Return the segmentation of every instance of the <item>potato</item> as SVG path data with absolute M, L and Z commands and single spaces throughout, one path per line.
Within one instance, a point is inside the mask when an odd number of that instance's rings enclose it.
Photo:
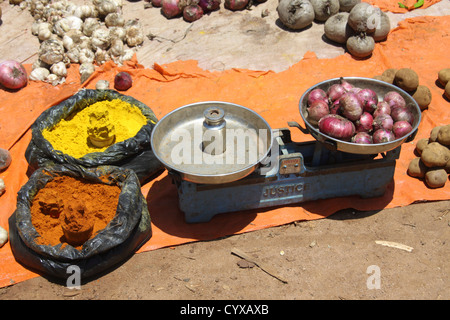
M 361 34 L 362 35 L 358 35 L 350 36 L 348 39 L 346 43 L 347 50 L 349 51 L 352 56 L 359 58 L 365 58 L 371 55 L 374 49 L 375 43 L 374 39 L 370 36 L 365 35 Z
M 426 109 L 431 102 L 432 96 L 430 89 L 426 86 L 422 85 L 419 85 L 412 95 L 412 97 L 417 103 L 422 111 Z
M 429 138 L 430 142 L 436 142 L 437 140 L 438 133 L 442 126 L 437 126 L 433 128 L 430 133 L 430 137 Z
M 7 169 L 11 163 L 12 159 L 10 152 L 6 149 L 0 148 L 0 171 L 3 170 Z
M 436 188 L 443 187 L 447 181 L 448 179 L 448 175 L 445 169 L 438 168 L 434 168 L 428 170 L 425 175 L 425 181 L 428 187 L 432 188 Z
M 380 12 L 380 23 L 378 24 L 377 25 L 373 34 L 371 34 L 371 35 L 377 43 L 378 42 L 386 40 L 391 28 L 390 24 L 390 20 L 387 14 L 381 11 Z
M 342 12 L 350 12 L 353 7 L 357 4 L 361 2 L 361 0 L 339 0 L 339 10 Z
M 393 68 L 392 68 L 385 70 L 382 74 L 383 77 L 385 77 L 388 83 L 393 84 L 394 82 L 395 75 L 397 71 L 397 69 Z
M 279 16 L 280 21 L 288 28 L 295 30 L 303 29 L 312 24 L 314 20 L 314 9 L 312 5 L 309 0 L 280 0 L 277 7 L 277 11 Z
M 348 12 L 341 12 L 332 16 L 325 22 L 324 27 L 324 32 L 326 37 L 330 40 L 342 44 L 346 44 L 347 40 L 352 34 L 353 31 L 347 23 L 349 14 Z
M 411 176 L 414 177 L 420 178 L 424 178 L 426 173 L 428 169 L 423 163 L 419 157 L 416 158 L 412 159 L 408 167 L 407 173 Z
M 425 138 L 424 138 L 422 139 L 421 139 L 417 142 L 415 150 L 416 150 L 417 154 L 421 155 L 423 150 L 429 143 L 429 139 Z
M 330 17 L 338 13 L 339 11 L 339 0 L 309 0 L 314 8 L 315 20 L 322 22 L 323 22 L 327 21 Z
M 382 75 L 376 75 L 372 77 L 373 79 L 382 81 L 387 82 L 385 77 Z
M 437 137 L 437 142 L 438 142 L 443 145 L 448 146 L 450 146 L 450 125 L 444 125 L 446 126 L 442 126 L 438 132 Z
M 440 83 L 444 86 L 449 82 L 450 78 L 450 68 L 443 68 L 445 69 L 441 69 L 438 73 L 438 79 Z
M 412 92 L 416 90 L 419 84 L 419 79 L 417 73 L 413 70 L 409 68 L 402 68 L 397 71 L 394 78 L 394 84 L 401 88 L 402 89 L 409 92 Z
M 444 94 L 446 98 L 450 100 L 450 81 L 448 83 L 447 81 L 447 85 L 446 83 Z
M 449 172 L 450 174 L 450 161 L 448 162 L 447 162 L 446 166 L 444 168 L 448 174 Z
M 450 150 L 446 147 L 442 145 L 438 142 L 431 142 L 422 150 L 421 157 L 422 162 L 428 167 L 444 167 L 450 159 Z

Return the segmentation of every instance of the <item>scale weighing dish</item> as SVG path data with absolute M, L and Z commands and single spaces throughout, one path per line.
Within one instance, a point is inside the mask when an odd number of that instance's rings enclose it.
M 231 182 L 242 178 L 252 173 L 268 154 L 271 148 L 272 140 L 272 131 L 269 125 L 263 118 L 253 111 L 240 105 L 218 101 L 208 101 L 186 105 L 171 112 L 162 118 L 156 125 L 153 130 L 151 142 L 155 155 L 170 172 L 177 172 L 181 179 L 195 183 L 217 184 Z
M 186 222 L 191 223 L 207 222 L 217 214 L 270 207 L 290 205 L 314 200 L 356 195 L 366 198 L 383 196 L 393 179 L 396 162 L 400 154 L 401 144 L 414 138 L 421 118 L 419 105 L 409 95 L 399 88 L 377 80 L 365 78 L 344 78 L 353 85 L 374 89 L 381 99 L 386 92 L 393 90 L 399 92 L 413 110 L 416 120 L 409 135 L 391 142 L 377 145 L 362 145 L 338 140 L 320 133 L 317 128 L 308 123 L 305 102 L 310 91 L 317 87 L 327 88 L 341 79 L 333 79 L 322 82 L 312 87 L 302 95 L 299 105 L 301 115 L 305 122 L 306 129 L 291 121 L 288 126 L 299 128 L 302 132 L 311 134 L 316 140 L 300 143 L 291 141 L 291 128 L 271 129 L 268 123 L 255 112 L 245 107 L 231 103 L 216 101 L 200 102 L 184 106 L 169 113 L 158 122 L 152 133 L 152 150 L 167 169 L 177 188 L 180 209 L 184 212 Z

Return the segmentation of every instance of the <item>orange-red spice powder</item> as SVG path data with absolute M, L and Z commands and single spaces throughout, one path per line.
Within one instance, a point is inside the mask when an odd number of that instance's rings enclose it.
M 105 228 L 107 225 L 115 216 L 121 190 L 117 185 L 109 185 L 98 183 L 94 183 L 68 176 L 59 176 L 48 182 L 45 187 L 39 190 L 31 205 L 31 221 L 40 236 L 35 239 L 37 244 L 54 246 L 60 243 L 67 244 L 63 231 L 61 226 L 64 220 L 65 212 L 69 215 L 68 208 L 81 204 L 85 209 L 85 217 L 80 217 L 74 226 L 79 226 L 94 220 L 94 227 L 91 238 L 95 236 L 97 232 Z M 81 249 L 81 245 L 75 248 Z

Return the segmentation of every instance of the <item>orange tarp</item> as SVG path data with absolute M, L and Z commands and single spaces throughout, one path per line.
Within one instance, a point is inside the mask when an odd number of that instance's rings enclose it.
M 362 2 L 366 2 L 378 7 L 383 11 L 388 11 L 394 13 L 404 13 L 412 10 L 421 9 L 425 9 L 436 3 L 440 2 L 442 0 L 424 0 L 422 5 L 418 8 L 414 8 L 415 3 L 421 3 L 417 0 L 365 0 Z M 401 3 L 408 8 L 403 8 L 398 5 Z
M 410 160 L 415 157 L 413 150 L 418 139 L 428 137 L 431 129 L 436 125 L 450 124 L 449 101 L 443 97 L 443 89 L 436 85 L 438 71 L 443 68 L 450 67 L 448 57 L 450 16 L 439 17 L 422 17 L 405 20 L 395 29 L 391 31 L 387 41 L 377 44 L 372 56 L 364 60 L 355 60 L 348 53 L 333 59 L 317 59 L 314 53 L 308 52 L 302 60 L 283 72 L 259 71 L 232 69 L 220 72 L 206 71 L 199 68 L 196 61 L 179 61 L 165 65 L 155 65 L 153 69 L 145 68 L 135 60 L 119 67 L 110 62 L 98 68 L 83 87 L 94 88 L 98 79 L 106 79 L 112 83 L 115 74 L 120 71 L 128 71 L 134 79 L 134 84 L 125 94 L 132 96 L 149 106 L 159 119 L 172 110 L 190 103 L 209 100 L 219 100 L 240 104 L 257 112 L 268 121 L 272 128 L 286 127 L 288 121 L 296 121 L 303 124 L 298 108 L 300 96 L 311 86 L 326 79 L 342 76 L 354 76 L 371 77 L 381 73 L 388 68 L 412 67 L 419 75 L 420 83 L 429 87 L 432 92 L 433 98 L 429 108 L 422 113 L 423 117 L 415 141 L 403 144 L 393 181 L 383 198 L 363 199 L 356 197 L 337 198 L 310 202 L 265 210 L 222 214 L 207 223 L 197 224 L 186 224 L 182 213 L 178 207 L 177 192 L 169 177 L 165 173 L 141 188 L 146 197 L 152 220 L 153 237 L 138 251 L 141 252 L 198 240 L 207 240 L 302 220 L 321 219 L 347 207 L 359 210 L 378 210 L 408 205 L 420 201 L 446 200 L 450 198 L 450 182 L 443 188 L 431 190 L 421 181 L 405 174 Z M 13 158 L 11 166 L 0 175 L 5 180 L 7 192 L 0 198 L 0 225 L 8 230 L 8 219 L 15 209 L 17 192 L 27 181 L 27 163 L 23 154 L 31 138 L 30 126 L 43 111 L 72 95 L 81 89 L 77 65 L 72 65 L 66 83 L 56 87 L 40 82 L 30 82 L 28 86 L 17 92 L 0 91 L 0 147 L 9 149 Z M 0 286 L 5 286 L 37 276 L 16 262 L 8 242 L 0 251 Z M 312 141 L 312 136 L 302 134 L 298 129 L 291 129 L 294 141 Z

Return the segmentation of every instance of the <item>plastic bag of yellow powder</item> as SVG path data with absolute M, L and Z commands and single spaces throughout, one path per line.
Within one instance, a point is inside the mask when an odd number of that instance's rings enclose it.
M 53 163 L 69 164 L 86 167 L 97 167 L 103 165 L 113 165 L 134 170 L 142 184 L 163 170 L 162 166 L 152 152 L 150 142 L 152 129 L 158 120 L 152 110 L 146 105 L 130 96 L 123 95 L 114 90 L 95 90 L 85 89 L 43 112 L 36 120 L 32 126 L 32 137 L 26 151 L 25 156 L 32 170 Z M 113 135 L 112 143 L 103 147 L 94 146 L 91 136 L 98 137 Z

